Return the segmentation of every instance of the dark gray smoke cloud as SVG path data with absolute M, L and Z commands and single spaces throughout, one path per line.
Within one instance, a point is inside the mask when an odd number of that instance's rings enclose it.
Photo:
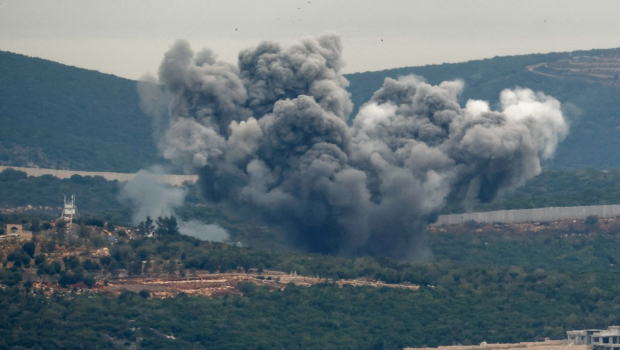
M 413 76 L 385 80 L 384 85 L 347 125 L 352 106 L 346 87 L 348 83 L 340 73 L 342 44 L 338 36 L 330 34 L 303 40 L 285 49 L 274 43 L 264 43 L 240 53 L 238 67 L 219 62 L 209 50 L 195 56 L 186 41 L 178 41 L 165 56 L 159 72 L 161 82 L 172 96 L 169 111 L 171 123 L 160 145 L 163 155 L 171 161 L 199 174 L 202 187 L 208 198 L 233 205 L 237 208 L 283 226 L 297 246 L 321 253 L 381 254 L 408 259 L 423 258 L 426 254 L 421 233 L 427 219 L 449 202 L 491 201 L 500 193 L 520 185 L 541 171 L 540 160 L 552 156 L 558 143 L 566 136 L 568 129 L 557 99 L 521 88 L 501 92 L 501 110 L 493 112 L 485 101 L 469 101 L 463 108 L 456 99 L 463 88 L 463 82 L 455 81 L 432 86 Z

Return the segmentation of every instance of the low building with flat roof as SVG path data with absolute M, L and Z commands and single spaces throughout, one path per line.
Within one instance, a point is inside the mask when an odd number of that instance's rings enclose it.
M 525 342 L 509 344 L 497 344 L 484 342 L 479 345 L 467 345 L 445 346 L 440 346 L 436 348 L 406 348 L 403 350 L 429 350 L 433 349 L 440 350 L 588 350 L 587 345 L 578 345 L 570 344 L 565 340 L 546 340 L 543 342 Z
M 607 329 L 601 330 L 597 329 L 579 330 L 568 331 L 567 334 L 569 344 L 582 345 L 587 345 L 589 349 L 598 350 L 620 350 L 620 326 L 611 326 Z
M 4 233 L 0 235 L 0 240 L 28 240 L 32 238 L 32 232 L 23 230 L 23 224 L 6 224 L 4 227 Z

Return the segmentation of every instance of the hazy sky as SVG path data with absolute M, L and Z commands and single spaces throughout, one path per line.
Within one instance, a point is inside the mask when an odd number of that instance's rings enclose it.
M 139 1 L 41 0 L 0 0 L 0 50 L 15 52 L 134 79 L 148 73 L 155 74 L 164 52 L 179 38 L 189 40 L 194 50 L 209 47 L 224 61 L 235 63 L 239 51 L 267 40 L 288 44 L 301 37 L 331 31 L 342 35 L 344 46 L 345 72 L 365 71 L 436 63 L 457 62 L 496 56 L 582 49 L 620 47 L 620 0 L 575 1 L 571 0 L 390 0 L 379 1 L 361 0 L 191 0 L 169 1 L 157 0 Z

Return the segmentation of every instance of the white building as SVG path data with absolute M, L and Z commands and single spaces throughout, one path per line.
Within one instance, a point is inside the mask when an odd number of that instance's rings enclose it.
M 611 326 L 604 330 L 593 329 L 583 330 L 578 330 L 568 331 L 567 334 L 569 344 L 581 345 L 586 344 L 590 349 L 603 350 L 620 350 L 620 326 Z

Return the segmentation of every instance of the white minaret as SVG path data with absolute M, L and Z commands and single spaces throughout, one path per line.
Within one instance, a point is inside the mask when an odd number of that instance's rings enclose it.
M 69 222 L 69 228 L 72 224 L 72 222 L 75 215 L 76 219 L 79 215 L 77 211 L 77 208 L 75 204 L 75 195 L 71 195 L 71 201 L 67 203 L 67 199 L 65 194 L 64 199 L 64 206 L 60 219 Z

